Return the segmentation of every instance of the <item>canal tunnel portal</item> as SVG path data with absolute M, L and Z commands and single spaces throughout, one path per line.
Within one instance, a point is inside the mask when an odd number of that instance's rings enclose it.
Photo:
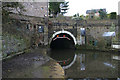
M 76 39 L 73 34 L 68 31 L 67 31 L 61 30 L 63 31 L 58 31 L 53 34 L 51 39 L 50 42 L 50 48 L 53 49 L 62 49 L 75 48 L 76 43 Z

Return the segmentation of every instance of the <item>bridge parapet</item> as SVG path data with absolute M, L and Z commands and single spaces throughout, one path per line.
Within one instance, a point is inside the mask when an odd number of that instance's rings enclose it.
M 81 36 L 80 28 L 81 30 L 81 28 L 85 28 L 86 34 L 86 36 L 87 36 L 91 35 L 93 38 L 97 38 L 102 37 L 101 35 L 105 32 L 110 31 L 112 25 L 114 24 L 116 28 L 117 24 L 118 26 L 118 21 L 116 20 L 79 20 L 77 21 L 73 20 L 69 20 L 65 22 L 61 21 L 56 21 L 58 20 L 54 21 L 53 20 L 51 29 L 48 29 L 48 38 L 50 39 L 55 32 L 60 31 L 63 29 L 66 31 L 68 31 L 72 33 L 74 35 L 77 40 L 77 42 L 81 42 L 82 43 L 80 40 L 82 39 L 83 40 L 84 40 L 84 41 L 82 42 L 85 42 L 85 39 L 84 38 L 86 37 L 84 36 L 85 37 Z

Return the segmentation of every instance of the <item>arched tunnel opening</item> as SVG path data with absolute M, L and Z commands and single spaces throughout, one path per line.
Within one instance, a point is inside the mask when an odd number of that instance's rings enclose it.
M 54 35 L 54 37 L 52 39 L 50 43 L 50 47 L 51 49 L 74 49 L 75 48 L 75 44 L 77 44 L 75 43 L 75 38 L 73 38 L 74 37 L 70 32 L 67 31 L 68 33 L 63 33 L 62 32 L 58 34 Z M 68 34 L 69 32 L 70 34 Z M 70 35 L 71 34 L 71 35 Z M 72 35 L 72 36 L 71 35 Z

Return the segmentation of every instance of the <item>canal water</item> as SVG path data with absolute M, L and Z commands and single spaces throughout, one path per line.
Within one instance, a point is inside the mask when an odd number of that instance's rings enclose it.
M 118 78 L 120 76 L 119 71 L 120 71 L 119 69 L 120 59 L 120 55 L 118 55 L 118 53 L 107 52 L 91 51 L 75 50 L 77 51 L 73 50 L 50 50 L 49 52 L 48 50 L 48 55 L 55 60 L 61 65 L 65 72 L 65 77 L 68 78 Z

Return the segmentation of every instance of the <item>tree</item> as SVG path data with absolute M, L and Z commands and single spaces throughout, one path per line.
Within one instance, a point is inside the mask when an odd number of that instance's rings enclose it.
M 73 14 L 73 19 L 82 20 L 84 20 L 85 16 L 83 15 L 79 15 L 79 13 L 78 13 L 74 15 Z
M 84 18 L 89 19 L 89 15 L 85 15 L 87 16 Z
M 78 18 L 80 17 L 79 14 L 79 13 L 76 14 L 72 16 Z
M 60 4 L 64 2 L 49 2 L 49 13 L 54 15 L 58 15 L 56 14 L 60 13 Z
M 107 14 L 107 18 L 110 19 L 110 14 Z
M 103 9 L 100 9 L 99 11 L 100 17 L 100 19 L 106 19 L 107 18 L 107 14 L 104 10 L 103 12 Z
M 76 13 L 74 16 L 73 14 L 73 17 L 77 17 Z
M 73 14 L 73 19 L 77 19 L 78 21 L 80 18 L 79 13 L 78 13 L 74 15 Z
M 115 12 L 111 12 L 110 15 L 110 19 L 116 19 L 117 15 L 117 13 Z
M 80 19 L 83 20 L 84 20 L 85 16 L 84 15 L 80 15 Z
M 68 3 L 70 2 L 63 2 L 65 3 L 61 3 L 60 6 L 60 10 L 62 15 L 66 13 L 67 13 L 68 7 L 69 6 Z

